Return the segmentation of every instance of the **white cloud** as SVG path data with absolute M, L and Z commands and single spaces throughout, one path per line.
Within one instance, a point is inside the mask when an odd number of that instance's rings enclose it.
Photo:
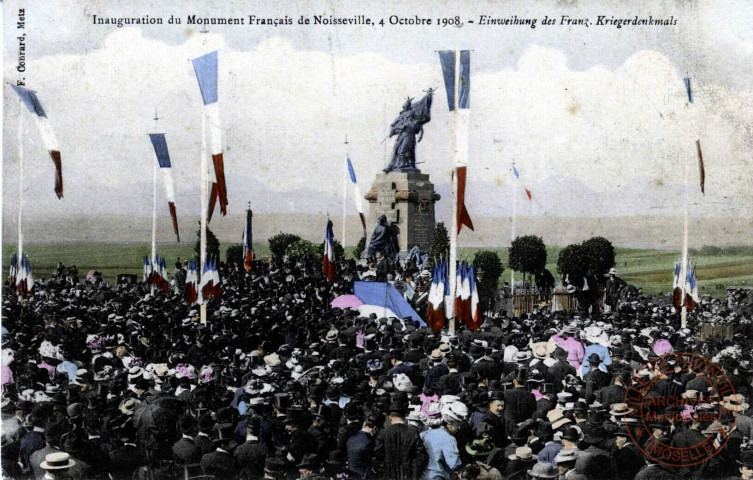
M 239 213 L 249 200 L 279 212 L 281 204 L 301 208 L 294 197 L 304 190 L 318 192 L 320 200 L 303 206 L 310 211 L 339 211 L 345 135 L 364 192 L 375 174 L 386 164 L 385 151 L 391 149 L 391 141 L 380 144 L 406 96 L 419 97 L 427 87 L 439 87 L 429 125 L 417 152 L 421 166 L 437 184 L 449 181 L 449 119 L 439 63 L 397 63 L 370 51 L 350 56 L 294 49 L 286 38 L 272 37 L 245 51 L 229 49 L 220 35 L 193 35 L 181 46 L 143 38 L 138 29 L 122 28 L 108 36 L 102 48 L 80 55 L 51 55 L 28 64 L 28 86 L 37 90 L 60 139 L 67 196 L 58 202 L 52 193 L 53 168 L 32 125 L 27 136 L 26 209 L 33 217 L 71 212 L 150 214 L 153 152 L 145 134 L 152 131 L 155 106 L 161 118 L 157 129 L 166 132 L 176 178 L 178 211 L 198 213 L 200 95 L 189 59 L 213 48 L 220 48 L 220 99 L 226 146 L 226 175 L 234 177 L 229 195 L 231 213 Z M 472 127 L 469 184 L 472 199 L 484 201 L 472 184 L 504 188 L 513 158 L 526 178 L 545 186 L 547 178 L 574 179 L 572 197 L 565 190 L 535 214 L 574 204 L 584 214 L 599 216 L 611 206 L 592 205 L 574 187 L 580 184 L 603 194 L 601 198 L 637 215 L 654 215 L 658 202 L 676 202 L 676 188 L 668 188 L 666 200 L 653 190 L 683 182 L 683 161 L 687 166 L 692 194 L 697 196 L 695 138 L 702 139 L 709 195 L 726 195 L 698 211 L 706 215 L 735 213 L 738 204 L 751 204 L 751 141 L 753 98 L 750 90 L 740 91 L 710 83 L 696 85 L 696 103 L 687 106 L 680 68 L 658 51 L 637 51 L 615 70 L 598 65 L 583 71 L 570 68 L 564 52 L 535 46 L 523 51 L 515 68 L 472 76 Z M 15 121 L 5 131 L 5 215 L 15 212 Z M 638 192 L 625 199 L 618 192 L 635 180 L 651 190 L 651 196 Z M 11 89 L 5 89 L 6 123 L 15 118 L 17 107 Z M 473 56 L 493 57 L 494 47 L 477 46 Z M 256 198 L 251 185 L 263 185 L 265 198 Z M 494 215 L 495 209 L 486 204 L 481 210 Z M 9 66 L 5 75 L 16 78 Z

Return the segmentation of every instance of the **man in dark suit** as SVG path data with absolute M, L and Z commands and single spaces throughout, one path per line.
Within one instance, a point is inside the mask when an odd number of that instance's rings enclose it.
M 603 405 L 609 406 L 618 403 L 624 402 L 626 390 L 624 386 L 625 379 L 621 373 L 614 376 L 614 384 L 604 387 L 603 387 L 596 391 L 595 398 Z
M 411 378 L 413 370 L 412 366 L 403 362 L 403 352 L 399 350 L 395 350 L 390 355 L 390 359 L 392 367 L 387 373 L 388 377 L 392 377 L 400 373 L 402 373 Z
M 199 463 L 203 455 L 201 449 L 197 446 L 193 436 L 195 428 L 193 418 L 189 416 L 182 416 L 179 421 L 178 428 L 182 435 L 181 439 L 174 443 L 172 447 L 173 458 L 177 465 L 186 465 Z
M 235 443 L 233 436 L 233 429 L 231 424 L 230 428 L 220 429 L 217 433 L 221 436 L 213 442 L 216 447 L 215 451 L 203 456 L 200 463 L 204 475 L 212 475 L 218 478 L 234 478 L 237 472 L 237 465 L 232 453 Z
M 425 377 L 424 387 L 433 387 L 432 383 L 449 373 L 449 369 L 442 361 L 444 357 L 443 353 L 438 348 L 432 351 L 430 358 L 432 365 L 428 370 Z
M 547 383 L 551 383 L 553 386 L 553 393 L 558 393 L 563 389 L 562 380 L 566 378 L 569 374 L 575 376 L 577 373 L 575 369 L 567 360 L 568 352 L 558 346 L 554 354 L 557 359 L 556 363 L 547 369 L 546 378 Z
M 19 456 L 22 469 L 26 472 L 31 472 L 30 456 L 36 451 L 42 449 L 46 446 L 45 435 L 45 429 L 46 417 L 32 413 L 32 420 L 33 430 L 27 433 L 22 437 L 19 452 Z
M 513 380 L 514 388 L 505 392 L 504 393 L 505 408 L 504 409 L 504 417 L 507 423 L 508 431 L 516 430 L 517 424 L 531 418 L 536 410 L 536 399 L 534 395 L 525 388 L 525 378 L 522 372 Z
M 433 384 L 434 389 L 441 395 L 452 394 L 456 394 L 461 391 L 460 378 L 460 374 L 458 371 L 456 360 L 453 356 L 447 360 L 447 365 L 449 372 L 434 381 Z
M 310 454 L 317 454 L 318 446 L 316 440 L 307 430 L 311 425 L 311 420 L 300 407 L 291 407 L 287 412 L 285 423 L 287 431 L 290 435 L 290 440 L 288 444 L 287 453 L 288 460 L 296 464 L 300 463 L 305 455 Z
M 337 450 L 345 453 L 347 443 L 350 437 L 355 434 L 361 429 L 362 421 L 360 415 L 360 410 L 352 401 L 344 407 L 344 423 L 340 425 L 337 434 Z
M 363 479 L 367 478 L 372 474 L 373 456 L 375 445 L 373 437 L 373 431 L 376 425 L 376 420 L 372 418 L 368 418 L 364 422 L 361 430 L 351 437 L 347 442 L 347 449 L 348 467 L 350 471 L 355 477 Z
M 420 478 L 428 461 L 428 456 L 421 438 L 417 430 L 404 423 L 404 419 L 407 406 L 394 401 L 389 408 L 390 424 L 377 440 L 374 452 L 376 460 L 383 461 L 383 477 L 395 480 L 416 480 Z
M 481 432 L 486 432 L 491 438 L 497 448 L 502 448 L 508 443 L 507 436 L 507 430 L 505 421 L 502 417 L 504 406 L 505 396 L 504 392 L 499 391 L 494 393 L 489 403 L 489 410 L 482 420 L 477 426 L 476 433 L 480 437 Z M 490 429 L 491 433 L 489 434 Z
M 122 431 L 119 436 L 119 441 L 109 453 L 109 473 L 113 480 L 129 480 L 133 477 L 133 472 L 146 463 L 140 450 L 134 442 L 133 434 L 127 431 Z
M 234 455 L 238 465 L 244 478 L 259 478 L 263 475 L 264 471 L 265 462 L 269 452 L 265 444 L 261 442 L 259 436 L 261 419 L 258 417 L 253 417 L 246 423 L 246 441 L 235 449 Z
M 211 439 L 212 434 L 215 425 L 210 416 L 205 415 L 198 418 L 198 433 L 194 438 L 195 445 L 198 447 L 201 452 L 201 456 L 212 452 L 215 448 Z
M 645 465 L 645 461 L 642 455 L 636 446 L 631 440 L 626 427 L 622 425 L 612 434 L 614 437 L 614 446 L 616 449 L 612 456 L 616 468 L 615 472 L 620 479 L 629 480 L 633 479 L 641 468 Z
M 609 385 L 611 381 L 611 375 L 599 369 L 599 364 L 601 363 L 601 359 L 598 354 L 592 353 L 588 359 L 590 369 L 588 373 L 582 378 L 586 384 L 586 401 L 590 403 L 594 400 L 596 391 Z M 620 402 L 624 400 L 621 399 Z

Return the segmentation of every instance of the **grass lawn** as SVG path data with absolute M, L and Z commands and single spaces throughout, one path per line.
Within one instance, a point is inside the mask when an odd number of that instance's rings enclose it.
M 82 277 L 92 268 L 102 272 L 107 282 L 112 282 L 118 273 L 142 274 L 142 258 L 150 253 L 150 244 L 61 243 L 53 244 L 33 244 L 24 246 L 36 278 L 47 278 L 53 271 L 59 261 L 67 266 L 76 265 Z M 694 254 L 701 295 L 726 296 L 726 286 L 737 285 L 753 285 L 753 249 L 742 249 L 729 252 L 698 252 Z M 674 263 L 680 252 L 659 250 L 617 248 L 616 268 L 622 278 L 651 294 L 668 293 L 671 288 Z M 169 274 L 174 270 L 172 264 L 179 257 L 184 260 L 194 257 L 194 243 L 180 244 L 166 244 L 158 246 L 158 252 L 166 258 Z M 548 259 L 547 268 L 558 278 L 556 262 L 561 247 L 548 247 Z M 7 277 L 8 264 L 15 249 L 15 244 L 5 244 L 2 249 L 3 255 L 3 278 Z M 459 253 L 459 259 L 470 261 L 480 248 L 463 248 Z M 267 243 L 253 245 L 257 258 L 268 256 L 270 252 Z M 505 267 L 508 262 L 508 250 L 504 248 L 490 249 L 497 253 Z M 504 270 L 501 281 L 510 281 L 510 270 Z M 222 243 L 220 248 L 223 258 L 230 243 Z M 345 255 L 352 255 L 353 247 L 347 247 Z M 515 272 L 516 279 L 523 276 Z

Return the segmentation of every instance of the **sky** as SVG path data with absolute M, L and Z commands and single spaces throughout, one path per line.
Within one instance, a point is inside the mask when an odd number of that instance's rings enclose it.
M 467 195 L 471 215 L 502 217 L 511 215 L 514 194 L 520 216 L 673 216 L 687 204 L 691 215 L 749 217 L 753 214 L 753 89 L 749 83 L 753 75 L 753 11 L 742 2 L 616 2 L 558 1 L 536 3 L 509 1 L 432 2 L 426 1 L 349 2 L 332 1 L 248 2 L 4 1 L 4 81 L 13 83 L 22 75 L 39 97 L 58 136 L 63 160 L 65 198 L 58 201 L 53 192 L 54 168 L 26 111 L 23 215 L 38 222 L 71 214 L 151 216 L 152 174 L 155 158 L 146 133 L 165 132 L 173 165 L 179 214 L 198 215 L 201 99 L 190 59 L 218 48 L 220 61 L 219 94 L 231 215 L 242 213 L 249 202 L 258 213 L 341 213 L 346 144 L 364 194 L 375 176 L 387 163 L 392 140 L 383 141 L 406 96 L 420 98 L 428 87 L 438 88 L 429 125 L 417 150 L 419 165 L 446 199 L 450 189 L 450 124 L 437 49 L 471 49 L 471 129 Z M 7 85 L 4 91 L 3 166 L 3 212 L 6 222 L 18 214 L 18 100 Z M 351 16 L 362 14 L 377 22 L 394 14 L 407 18 L 461 17 L 464 27 L 418 26 L 303 26 L 295 24 L 300 15 Z M 544 15 L 559 21 L 562 15 L 593 20 L 598 16 L 676 18 L 676 26 L 541 26 Z M 293 26 L 209 26 L 207 34 L 186 23 L 186 16 L 291 17 Z M 184 24 L 123 27 L 91 24 L 93 17 L 179 17 Z M 26 11 L 26 72 L 17 73 L 17 10 Z M 537 27 L 477 25 L 480 16 L 538 18 Z M 706 168 L 706 195 L 700 193 L 695 141 L 700 139 Z M 696 100 L 690 105 L 682 81 L 690 75 Z M 518 186 L 512 186 L 511 162 L 521 171 Z M 439 201 L 439 217 L 448 215 L 449 201 Z M 531 202 L 523 194 L 524 187 L 532 191 Z M 158 202 L 165 203 L 160 183 Z M 351 198 L 347 210 L 355 215 Z

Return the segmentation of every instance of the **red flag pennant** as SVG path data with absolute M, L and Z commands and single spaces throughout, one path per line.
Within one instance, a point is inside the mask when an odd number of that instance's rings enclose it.
M 696 142 L 699 163 L 700 185 L 702 193 L 705 195 L 705 171 L 700 143 L 698 139 Z
M 212 183 L 209 203 L 208 208 L 208 217 L 207 222 L 211 222 L 215 206 L 216 206 L 219 191 L 216 183 Z
M 63 198 L 63 183 L 62 170 L 61 157 L 60 152 L 55 150 L 50 150 L 50 154 L 56 170 L 55 187 L 55 191 L 58 198 Z
M 224 166 L 223 153 L 213 154 L 212 157 L 217 181 L 218 195 L 220 205 L 220 209 L 223 216 L 227 214 L 227 208 L 228 202 L 226 185 L 224 171 Z
M 474 230 L 473 224 L 464 202 L 466 178 L 466 171 L 467 167 L 463 166 L 460 166 L 456 168 L 458 182 L 457 201 L 457 215 L 458 233 L 460 233 L 463 225 L 467 226 L 470 230 Z
M 174 202 L 168 202 L 170 212 L 174 229 L 174 231 L 176 235 L 178 243 L 180 243 L 180 238 L 177 220 L 177 215 L 175 206 Z

